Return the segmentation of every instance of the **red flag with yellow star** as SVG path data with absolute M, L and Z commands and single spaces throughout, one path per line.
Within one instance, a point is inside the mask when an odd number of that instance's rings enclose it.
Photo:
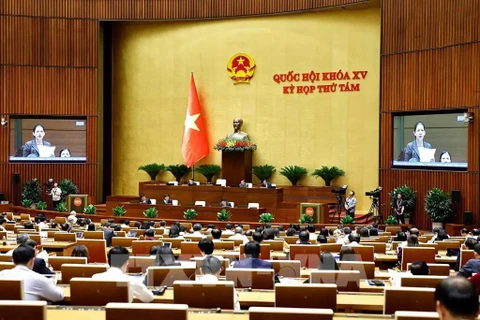
M 191 78 L 189 95 L 186 116 L 184 127 L 182 146 L 182 153 L 185 164 L 190 167 L 208 154 L 210 150 L 209 148 L 207 134 L 204 122 L 204 116 L 199 101 L 194 79 L 193 72 Z

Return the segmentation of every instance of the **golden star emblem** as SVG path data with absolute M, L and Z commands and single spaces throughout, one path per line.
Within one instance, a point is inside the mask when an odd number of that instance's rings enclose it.
M 192 129 L 198 131 L 200 131 L 197 125 L 196 124 L 196 120 L 199 118 L 200 114 L 200 113 L 193 115 L 189 115 L 187 112 L 187 116 L 185 122 L 185 127 L 188 129 Z

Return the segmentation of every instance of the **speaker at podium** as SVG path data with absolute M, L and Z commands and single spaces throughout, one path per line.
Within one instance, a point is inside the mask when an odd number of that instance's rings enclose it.
M 74 211 L 78 213 L 82 213 L 84 212 L 84 208 L 88 205 L 88 195 L 74 194 L 72 194 L 67 196 L 67 204 L 68 212 Z

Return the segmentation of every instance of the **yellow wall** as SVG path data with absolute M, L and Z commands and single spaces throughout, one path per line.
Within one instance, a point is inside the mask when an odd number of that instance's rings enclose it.
M 136 171 L 139 165 L 153 162 L 169 164 L 182 163 L 181 142 L 188 92 L 190 72 L 194 72 L 198 91 L 206 115 L 211 146 L 219 138 L 232 131 L 232 118 L 239 116 L 245 120 L 244 129 L 259 146 L 254 155 L 254 164 L 273 164 L 279 169 L 286 165 L 301 165 L 310 170 L 326 165 L 336 165 L 346 171 L 346 176 L 336 181 L 336 185 L 347 184 L 357 192 L 358 210 L 367 210 L 370 203 L 363 193 L 375 188 L 378 183 L 380 13 L 377 9 L 315 12 L 304 14 L 211 21 L 171 23 L 119 23 L 115 28 L 114 56 L 113 159 L 113 194 L 137 194 L 139 181 L 149 179 L 145 173 Z M 289 72 L 329 71 L 369 70 L 367 78 L 361 82 L 361 92 L 344 92 L 304 95 L 283 95 L 281 86 L 273 81 L 273 74 Z M 258 68 L 250 85 L 234 85 L 226 73 L 226 65 L 231 56 L 238 52 L 246 52 L 254 58 Z M 201 163 L 221 163 L 221 154 L 213 150 Z M 309 177 L 301 181 L 302 185 L 323 185 L 323 180 Z M 276 173 L 272 180 L 278 184 L 289 184 L 288 180 Z M 166 172 L 160 179 L 169 181 L 173 177 Z

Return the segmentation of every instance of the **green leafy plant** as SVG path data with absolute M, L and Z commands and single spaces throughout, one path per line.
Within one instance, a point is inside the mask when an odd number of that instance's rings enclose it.
M 302 214 L 299 220 L 300 223 L 305 224 L 309 224 L 313 223 L 313 217 L 309 215 L 304 213 L 305 214 Z
M 115 206 L 117 207 L 113 208 L 113 215 L 116 216 L 124 216 L 126 213 L 126 211 L 123 206 Z
M 166 171 L 169 171 L 175 178 L 177 182 L 180 182 L 181 180 L 190 170 L 186 165 L 182 164 L 177 164 L 173 165 L 170 165 L 166 167 Z
M 62 192 L 61 196 L 61 200 L 62 202 L 66 202 L 67 196 L 71 194 L 78 194 L 79 192 L 79 190 L 77 186 L 72 181 L 68 179 L 63 179 L 65 180 L 61 180 L 58 184 L 59 189 L 60 188 Z
M 389 215 L 385 221 L 386 226 L 387 225 L 391 225 L 398 224 L 398 222 L 396 218 L 394 216 L 390 215 Z
M 297 185 L 297 184 L 304 176 L 308 174 L 308 170 L 306 168 L 299 166 L 294 165 L 292 166 L 288 166 L 281 168 L 280 175 L 284 176 L 291 182 L 293 186 Z
M 192 220 L 196 219 L 197 215 L 198 215 L 196 210 L 194 209 L 186 209 L 188 210 L 184 211 L 184 218 L 187 220 Z
M 266 164 L 265 165 L 257 166 L 252 166 L 252 172 L 260 181 L 269 180 L 270 178 L 276 170 L 275 166 Z
M 31 204 L 32 206 L 32 201 L 28 199 L 25 199 L 21 201 L 21 205 L 25 208 L 30 208 Z
M 30 205 L 31 204 L 41 201 L 42 188 L 40 183 L 38 179 L 34 178 L 27 181 L 25 183 L 23 187 L 22 196 L 22 200 L 23 200 L 27 199 L 31 201 Z
M 274 219 L 274 214 L 270 213 L 266 212 L 268 213 L 261 213 L 259 216 L 259 222 L 265 223 L 272 222 Z
M 345 171 L 335 166 L 330 167 L 326 166 L 322 166 L 320 169 L 316 169 L 312 172 L 312 176 L 317 177 L 315 178 L 321 177 L 325 182 L 326 187 L 331 185 L 331 181 L 338 177 L 343 176 L 345 175 Z
M 63 202 L 59 203 L 56 207 L 55 210 L 59 212 L 67 212 L 67 207 L 65 202 Z
M 346 215 L 343 219 L 342 218 L 340 222 L 342 225 L 346 225 L 353 224 L 355 223 L 354 218 L 349 215 Z
M 144 211 L 144 216 L 147 218 L 152 219 L 157 218 L 158 214 L 158 210 L 154 207 L 150 207 Z
M 406 204 L 404 208 L 404 214 L 405 218 L 409 218 L 413 215 L 413 211 L 415 206 L 416 196 L 416 192 L 410 187 L 406 185 L 402 185 L 395 188 L 389 193 L 390 202 L 390 206 L 393 210 L 395 208 L 398 194 L 402 194 L 402 199 L 406 201 Z
M 206 178 L 208 183 L 211 183 L 214 176 L 221 172 L 221 168 L 219 165 L 209 164 L 203 164 L 205 165 L 201 165 L 197 168 L 194 170 L 201 174 Z
M 35 207 L 37 208 L 35 209 L 41 210 L 45 210 L 47 209 L 47 205 L 46 202 L 42 201 L 38 201 L 40 202 L 37 202 Z
M 92 204 L 89 205 L 84 208 L 84 213 L 87 214 L 96 214 L 96 207 Z
M 220 221 L 230 221 L 231 217 L 232 217 L 232 213 L 229 211 L 225 209 L 222 209 L 221 211 L 217 213 L 217 220 Z
M 153 163 L 151 164 L 143 165 L 138 168 L 139 171 L 143 171 L 147 173 L 150 177 L 151 181 L 155 181 L 158 174 L 166 169 L 164 164 L 161 164 Z
M 446 193 L 441 190 L 437 188 L 432 188 L 428 193 L 425 198 L 425 210 L 428 216 L 432 222 L 446 222 L 450 217 L 452 213 L 450 194 Z

